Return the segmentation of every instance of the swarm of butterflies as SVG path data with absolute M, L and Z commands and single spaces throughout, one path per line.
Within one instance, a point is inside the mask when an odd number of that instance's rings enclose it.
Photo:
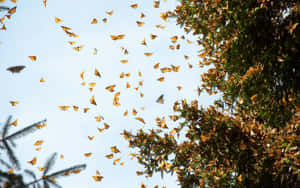
M 186 40 L 188 44 L 192 44 L 193 42 L 185 38 L 185 36 L 177 37 L 179 36 L 172 36 L 170 37 L 172 45 L 168 46 L 170 50 L 179 50 L 181 45 L 177 43 L 179 39 Z M 115 106 L 119 106 L 121 105 L 119 101 L 120 92 L 115 90 L 116 85 L 109 85 L 104 88 L 109 92 L 114 93 L 112 104 Z M 174 72 L 179 72 L 180 66 L 171 65 L 168 67 L 160 67 L 160 63 L 156 63 L 153 67 L 153 69 L 160 69 L 161 73 Z M 7 30 L 4 23 L 5 19 L 10 19 L 12 15 L 16 12 L 16 6 L 7 10 L 7 15 L 3 16 L 0 21 L 3 24 L 1 30 Z M 63 25 L 59 25 L 64 33 L 69 37 L 78 39 L 79 35 L 73 32 L 71 28 Z M 26 68 L 25 64 L 16 66 L 8 67 L 7 70 L 13 74 L 22 73 L 20 72 Z M 97 83 L 93 82 L 86 84 L 84 77 L 85 72 L 81 72 L 79 76 L 82 80 L 81 85 L 88 85 L 91 92 Z M 107 154 L 105 157 L 109 159 L 113 159 L 115 154 L 119 153 L 121 151 L 115 146 L 111 146 L 111 154 Z M 161 128 L 168 129 L 165 118 L 156 118 L 157 125 Z M 65 112 L 71 108 L 75 111 L 79 111 L 79 107 L 75 105 L 71 106 L 62 105 L 57 108 Z M 137 110 L 133 108 L 132 113 L 136 120 L 143 124 L 146 124 L 145 120 L 141 117 L 137 117 Z M 82 45 L 75 46 L 74 41 L 67 42 L 72 46 L 73 50 L 79 52 L 85 47 Z M 117 35 L 110 35 L 111 40 L 123 40 L 126 35 L 124 34 Z M 164 104 L 164 94 L 160 94 L 157 98 L 155 102 L 160 104 Z M 93 178 L 96 181 L 101 181 L 103 178 L 98 170 Z M 113 165 L 120 164 L 122 167 L 124 164 L 119 157 L 113 160 Z M 103 132 L 111 127 L 105 122 L 103 128 L 98 128 L 99 132 Z M 99 78 L 103 78 L 99 70 L 95 68 L 93 74 Z M 63 23 L 63 19 L 56 17 L 54 19 L 55 23 L 59 24 Z M 167 21 L 167 13 L 161 13 L 160 17 L 162 20 Z M 101 21 L 96 18 L 92 18 L 90 24 L 97 24 Z M 126 55 L 130 52 L 125 47 L 121 47 L 121 50 L 124 55 Z M 91 104 L 96 106 L 97 103 L 94 95 L 90 99 Z M 120 79 L 130 76 L 130 73 L 120 73 Z M 160 1 L 154 1 L 153 8 L 159 8 L 160 4 Z M 145 23 L 142 21 L 136 21 L 137 27 L 142 27 Z M 129 5 L 131 9 L 138 9 L 138 3 Z M 36 56 L 27 56 L 32 61 L 37 61 L 38 57 Z M 99 122 L 105 118 L 102 116 L 96 116 L 95 120 Z M 115 11 L 111 10 L 106 12 L 108 17 L 113 15 Z M 152 56 L 154 52 L 146 52 L 143 54 L 147 57 Z M 150 39 L 155 40 L 159 35 L 150 34 Z M 143 86 L 143 81 L 140 81 L 138 86 L 134 88 L 137 92 L 140 86 Z M 44 142 L 41 140 L 37 140 L 34 145 L 39 146 Z M 97 55 L 99 50 L 95 47 L 93 50 L 93 55 Z M 120 63 L 124 64 L 128 63 L 128 59 L 121 59 Z M 159 77 L 157 81 L 164 83 L 165 77 Z M 10 101 L 12 106 L 15 106 L 20 102 L 16 101 Z M 142 19 L 147 16 L 142 12 L 138 18 Z M 156 25 L 156 28 L 165 29 L 166 26 L 161 25 Z M 146 46 L 147 46 L 147 42 L 145 38 L 140 44 Z M 83 154 L 85 157 L 89 157 L 93 154 L 91 152 Z M 36 161 L 36 157 L 31 161 L 27 162 L 34 165 Z M 103 18 L 101 22 L 106 23 L 108 20 L 108 18 Z M 86 113 L 89 111 L 89 108 L 83 108 L 83 112 Z M 47 7 L 47 0 L 43 0 L 44 7 Z M 95 136 L 88 136 L 88 140 L 93 140 Z M 123 114 L 123 116 L 127 116 L 129 112 L 126 110 Z M 127 81 L 126 88 L 130 88 L 131 86 Z M 178 91 L 182 90 L 182 86 L 177 86 Z M 12 123 L 12 125 L 17 126 L 17 120 Z M 186 54 L 183 59 L 188 60 L 189 58 Z M 142 72 L 138 72 L 138 76 L 142 77 Z M 45 82 L 44 78 L 40 78 L 40 82 Z M 188 64 L 189 69 L 190 68 L 194 67 L 190 64 Z M 141 91 L 140 97 L 144 97 L 144 95 Z M 17 0 L 10 0 L 16 4 Z M 146 187 L 142 183 L 141 187 Z M 142 110 L 146 109 L 143 106 Z M 198 89 L 198 95 L 199 93 L 199 87 Z M 60 157 L 63 158 L 63 155 Z M 0 3 L 4 1 L 2 0 Z

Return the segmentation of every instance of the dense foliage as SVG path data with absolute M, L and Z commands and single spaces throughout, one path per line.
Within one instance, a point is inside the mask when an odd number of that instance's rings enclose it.
M 135 134 L 124 131 L 125 138 L 130 140 L 130 146 L 138 148 L 139 152 L 136 156 L 139 162 L 145 167 L 145 171 L 137 173 L 150 176 L 155 172 L 176 173 L 181 187 L 281 187 L 298 187 L 300 180 L 300 107 L 299 103 L 300 95 L 300 54 L 299 50 L 300 42 L 300 4 L 295 0 L 282 1 L 264 0 L 237 1 L 205 0 L 183 0 L 174 12 L 168 12 L 169 16 L 177 17 L 177 22 L 183 26 L 185 30 L 199 36 L 198 44 L 203 47 L 199 55 L 202 59 L 200 66 L 210 66 L 209 70 L 201 76 L 203 82 L 201 90 L 213 94 L 221 91 L 222 98 L 206 109 L 198 106 L 198 101 L 193 101 L 190 105 L 185 101 L 175 103 L 174 111 L 180 113 L 169 117 L 174 120 L 183 119 L 179 126 L 168 133 L 162 129 L 152 130 L 148 133 L 141 130 Z

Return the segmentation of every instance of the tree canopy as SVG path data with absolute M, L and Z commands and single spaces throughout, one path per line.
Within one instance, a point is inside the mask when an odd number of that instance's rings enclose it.
M 151 177 L 154 172 L 176 173 L 181 186 L 186 187 L 295 187 L 299 186 L 300 176 L 300 157 L 299 153 L 300 139 L 300 107 L 299 103 L 300 57 L 299 48 L 300 44 L 299 9 L 299 1 L 259 1 L 255 0 L 245 1 L 234 1 L 208 0 L 204 1 L 190 0 L 183 0 L 174 12 L 167 12 L 168 16 L 176 18 L 178 23 L 188 32 L 198 36 L 198 43 L 203 47 L 198 54 L 203 59 L 199 66 L 207 66 L 211 69 L 202 75 L 202 90 L 212 94 L 221 93 L 221 98 L 208 108 L 199 107 L 197 99 L 189 104 L 185 101 L 174 103 L 174 111 L 180 114 L 171 116 L 175 121 L 182 120 L 178 127 L 169 132 L 159 129 L 153 129 L 148 132 L 141 130 L 135 134 L 127 131 L 123 133 L 130 143 L 130 147 L 138 148 L 137 159 L 145 168 L 140 174 L 146 174 Z

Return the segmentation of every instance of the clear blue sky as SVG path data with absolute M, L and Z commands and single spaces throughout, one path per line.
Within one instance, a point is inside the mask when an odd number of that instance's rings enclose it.
M 31 169 L 38 173 L 37 167 L 42 166 L 47 157 L 54 152 L 65 155 L 65 159 L 58 159 L 52 171 L 68 167 L 75 164 L 86 163 L 88 168 L 81 173 L 68 178 L 62 178 L 57 181 L 66 188 L 81 187 L 139 187 L 142 182 L 150 187 L 155 185 L 171 187 L 176 187 L 176 177 L 165 176 L 162 180 L 159 173 L 150 179 L 136 176 L 136 171 L 144 169 L 134 160 L 130 160 L 129 153 L 133 152 L 120 134 L 125 129 L 133 131 L 143 127 L 142 123 L 134 119 L 131 109 L 135 108 L 138 112 L 137 116 L 144 118 L 146 124 L 143 129 L 147 130 L 155 126 L 155 118 L 173 114 L 172 109 L 174 101 L 186 98 L 187 100 L 198 99 L 202 105 L 207 105 L 212 101 L 212 97 L 204 96 L 198 97 L 196 89 L 200 84 L 200 75 L 204 70 L 197 66 L 200 60 L 197 56 L 200 47 L 196 45 L 196 37 L 186 34 L 176 24 L 175 20 L 170 19 L 166 22 L 160 18 L 160 12 L 174 9 L 179 2 L 170 0 L 160 2 L 160 8 L 153 8 L 153 1 L 132 0 L 128 1 L 114 0 L 109 1 L 95 0 L 79 1 L 75 0 L 49 0 L 47 8 L 43 7 L 43 0 L 30 1 L 18 0 L 17 5 L 17 11 L 10 20 L 5 19 L 6 31 L 0 31 L 0 82 L 1 86 L 0 99 L 0 122 L 4 122 L 9 115 L 13 115 L 13 120 L 18 119 L 18 126 L 11 129 L 12 132 L 32 123 L 47 118 L 47 127 L 18 141 L 17 153 L 22 161 L 22 167 Z M 104 155 L 111 154 L 110 147 L 116 145 L 122 151 L 114 159 L 120 157 L 125 166 L 113 165 L 113 159 L 107 159 Z M 183 35 L 194 43 L 188 44 L 186 40 L 178 39 L 177 43 L 181 45 L 180 50 L 170 50 L 168 45 L 172 45 L 170 37 L 175 35 L 179 37 Z M 120 91 L 120 107 L 112 106 L 114 94 L 104 88 L 116 83 L 116 92 Z M 163 73 L 152 67 L 159 62 L 160 68 L 180 65 L 179 72 Z M 12 74 L 5 69 L 17 65 L 26 65 L 25 69 L 20 74 Z M 86 84 L 96 82 L 94 90 L 90 92 L 87 85 L 82 87 L 80 74 L 83 70 Z M 61 25 L 72 28 L 72 32 L 78 34 L 79 38 L 71 38 L 61 29 Z M 74 112 L 71 108 L 67 111 L 61 111 L 58 106 L 62 105 L 79 106 L 79 112 Z M 98 169 L 105 178 L 100 182 L 95 182 L 92 177 Z M 44 140 L 41 151 L 36 151 L 33 145 L 36 140 Z M 77 53 L 67 41 L 75 41 L 75 46 L 83 45 L 82 50 Z M 110 35 L 126 34 L 124 39 L 116 41 L 111 40 Z M 103 122 L 109 123 L 110 128 L 101 133 L 96 128 L 103 128 Z M 154 102 L 163 93 L 165 97 L 165 103 L 161 104 Z M 119 75 L 123 72 L 132 74 L 129 78 L 120 79 Z M 26 162 L 37 156 L 37 164 L 32 166 Z M 170 130 L 177 125 L 168 119 L 167 123 Z M 100 71 L 102 78 L 94 76 L 95 67 Z M 96 122 L 95 116 L 102 115 L 105 121 Z M 124 55 L 121 51 L 122 46 L 129 50 L 129 55 Z M 138 86 L 139 81 L 143 81 L 143 86 L 137 91 L 132 88 Z M 90 104 L 90 99 L 94 94 L 97 106 Z M 37 61 L 31 61 L 27 56 L 38 56 Z M 15 4 L 7 0 L 3 4 L 11 7 Z M 137 27 L 136 21 L 146 22 L 142 27 Z M 9 101 L 20 101 L 16 106 L 12 107 Z M 150 40 L 150 34 L 159 35 L 155 40 Z M 93 18 L 98 18 L 98 24 L 90 24 Z M 153 56 L 145 57 L 144 52 L 152 52 Z M 160 82 L 156 80 L 163 75 L 166 81 Z M 55 17 L 62 19 L 62 23 L 55 23 Z M 86 107 L 91 108 L 86 114 L 81 111 Z M 129 6 L 138 3 L 138 9 L 133 9 Z M 127 59 L 129 63 L 121 64 L 120 59 Z M 159 24 L 165 25 L 165 29 L 155 28 Z M 127 117 L 122 116 L 125 110 L 130 111 Z M 142 39 L 146 39 L 147 46 L 141 45 Z M 94 47 L 98 49 L 98 55 L 93 55 Z M 92 152 L 91 157 L 87 158 L 84 153 Z M 105 11 L 115 11 L 110 17 Z M 93 141 L 88 140 L 88 136 L 96 136 Z M 126 89 L 126 82 L 130 82 L 131 88 Z M 145 14 L 146 18 L 140 18 L 141 11 Z M 107 23 L 102 22 L 102 18 L 107 18 Z M 39 82 L 42 76 L 46 82 Z M 177 86 L 182 86 L 182 90 L 178 91 Z M 144 93 L 144 97 L 140 98 L 140 92 Z M 137 76 L 140 70 L 143 77 Z M 190 56 L 186 61 L 184 55 Z M 188 63 L 194 66 L 191 70 Z

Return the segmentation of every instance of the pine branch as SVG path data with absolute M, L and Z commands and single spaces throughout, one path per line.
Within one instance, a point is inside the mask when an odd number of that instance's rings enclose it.
M 55 162 L 55 159 L 57 154 L 56 151 L 53 155 L 52 153 L 52 156 L 48 159 L 46 163 L 44 173 L 43 171 L 43 176 L 45 176 L 50 169 L 51 169 Z
M 19 170 L 20 168 L 20 164 L 13 151 L 8 144 L 6 140 L 2 140 L 4 146 L 7 151 L 8 157 L 14 167 Z
M 9 124 L 11 120 L 12 116 L 9 116 L 3 128 L 3 131 L 1 136 L 1 140 L 0 141 L 4 140 L 4 138 L 5 138 L 8 131 L 9 127 L 10 124 Z
M 24 170 L 25 174 L 26 174 L 30 176 L 35 180 L 33 181 L 37 181 L 36 175 L 34 174 L 35 173 L 30 170 L 26 170 L 28 169 Z M 33 184 L 33 188 L 37 188 L 35 187 L 40 188 L 40 184 L 38 182 L 35 184 Z
M 10 135 L 5 137 L 3 136 L 2 140 L 0 140 L 0 141 L 4 140 L 8 140 L 12 139 L 13 140 L 19 138 L 35 131 L 38 130 L 37 124 L 38 125 L 39 125 L 47 121 L 45 120 L 47 119 L 40 121 L 24 128 Z
M 7 169 L 11 169 L 12 168 L 8 163 L 1 159 L 0 160 L 0 164 L 4 165 Z
M 72 167 L 58 171 L 53 173 L 49 175 L 47 175 L 48 180 L 49 179 L 56 178 L 59 176 L 63 175 L 68 172 L 73 171 L 79 170 L 83 170 L 87 167 L 86 166 L 85 164 L 80 164 L 82 165 L 76 165 Z
M 5 6 L 0 6 L 0 11 L 6 11 L 10 10 L 10 8 Z

